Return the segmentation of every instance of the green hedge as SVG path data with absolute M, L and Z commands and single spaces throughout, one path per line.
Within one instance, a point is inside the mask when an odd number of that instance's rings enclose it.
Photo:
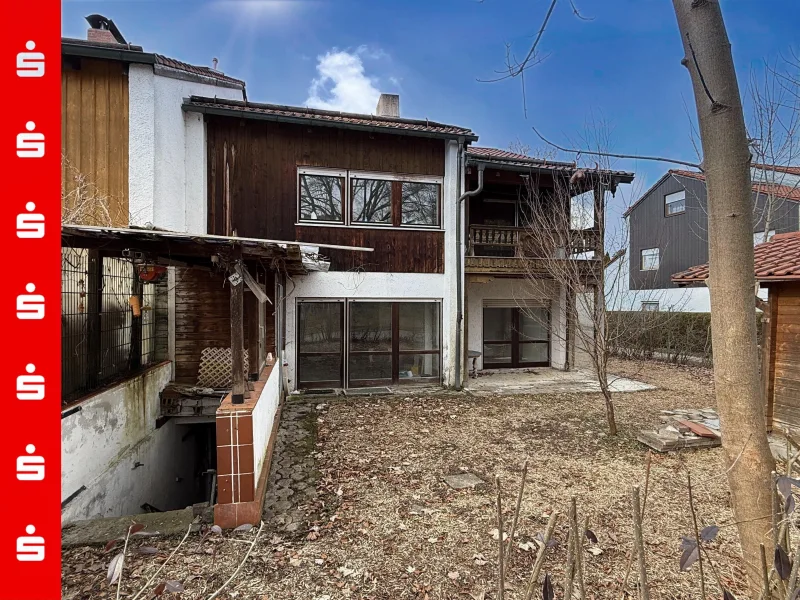
M 712 364 L 711 319 L 710 313 L 643 311 L 622 311 L 607 313 L 609 342 L 612 354 L 632 358 L 658 358 L 682 364 L 699 360 L 708 365 Z M 754 317 L 757 321 L 757 329 L 760 339 L 761 329 L 761 313 L 757 313 Z

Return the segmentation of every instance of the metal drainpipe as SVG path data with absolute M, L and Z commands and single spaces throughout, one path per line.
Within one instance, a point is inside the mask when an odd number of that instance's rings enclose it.
M 462 204 L 465 199 L 477 195 L 482 191 L 484 183 L 484 171 L 485 165 L 479 163 L 478 168 L 478 187 L 474 190 L 465 192 L 459 197 L 457 205 L 456 232 L 457 272 L 457 319 L 456 342 L 456 390 L 459 391 L 463 388 L 461 373 L 462 362 L 461 337 L 463 316 L 462 303 L 462 261 L 461 232 L 462 232 L 461 211 Z

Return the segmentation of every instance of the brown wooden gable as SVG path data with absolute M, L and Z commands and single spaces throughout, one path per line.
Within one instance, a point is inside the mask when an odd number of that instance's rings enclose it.
M 331 270 L 362 269 L 366 271 L 397 272 L 444 272 L 444 231 L 305 226 L 297 225 L 297 167 L 304 166 L 444 177 L 445 144 L 443 140 L 282 123 L 207 116 L 208 163 L 208 221 L 210 233 L 276 239 L 374 247 L 375 253 L 356 253 L 341 251 L 322 252 L 332 260 Z
M 129 215 L 128 193 L 129 109 L 128 80 L 125 63 L 74 57 L 65 61 L 62 70 L 62 203 L 68 215 L 74 215 L 70 221 L 88 225 L 124 227 L 128 225 Z

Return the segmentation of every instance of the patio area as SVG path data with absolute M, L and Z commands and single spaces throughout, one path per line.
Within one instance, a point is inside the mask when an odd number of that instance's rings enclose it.
M 600 387 L 596 376 L 591 372 L 583 370 L 563 371 L 547 367 L 540 368 L 484 370 L 478 372 L 477 378 L 470 378 L 465 386 L 466 390 L 478 394 L 547 394 L 600 393 Z M 611 391 L 616 393 L 629 392 L 640 392 L 656 389 L 653 385 L 618 375 L 609 373 L 609 383 Z

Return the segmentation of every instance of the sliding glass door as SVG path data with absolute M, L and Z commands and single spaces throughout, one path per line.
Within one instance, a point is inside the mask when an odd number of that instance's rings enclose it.
M 483 307 L 483 368 L 512 368 L 550 365 L 549 310 L 545 307 Z
M 350 301 L 349 306 L 348 335 L 348 387 L 362 387 L 417 382 L 440 382 L 440 304 L 435 302 Z
M 343 387 L 343 344 L 344 302 L 330 302 L 304 301 L 297 304 L 297 379 L 299 388 Z

